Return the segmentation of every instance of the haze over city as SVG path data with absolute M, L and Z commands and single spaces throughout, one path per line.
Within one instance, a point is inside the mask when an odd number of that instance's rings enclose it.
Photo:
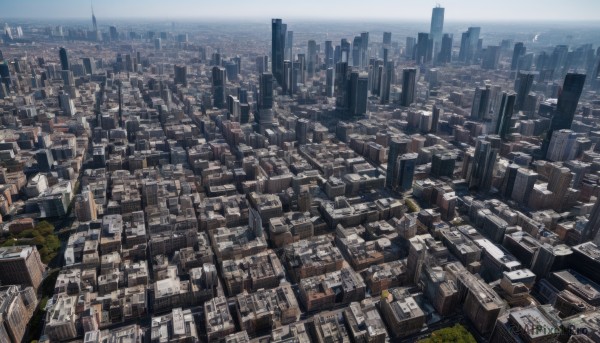
M 95 0 L 94 5 L 97 16 L 107 19 L 149 18 L 154 19 L 191 19 L 198 18 L 214 20 L 252 20 L 282 17 L 293 20 L 300 19 L 371 20 L 376 19 L 422 21 L 429 20 L 428 10 L 436 5 L 436 1 L 378 0 L 367 1 L 351 0 L 307 0 L 301 1 L 247 0 L 230 0 L 225 3 L 217 1 L 179 0 L 175 1 L 146 0 L 142 2 L 135 0 Z M 599 25 L 597 13 L 600 13 L 600 2 L 593 0 L 574 0 L 570 1 L 554 0 L 537 1 L 528 0 L 483 1 L 477 0 L 447 0 L 440 3 L 448 9 L 445 22 L 467 21 L 478 23 L 488 21 L 590 21 Z M 11 1 L 5 0 L 2 4 L 2 12 L 0 18 L 39 18 L 50 19 L 81 18 L 86 17 L 91 4 L 84 0 L 27 0 Z
M 449 0 L 439 4 L 420 1 L 266 1 L 0 0 L 0 342 L 247 343 L 547 342 L 556 343 L 600 342 L 600 1 L 499 1 Z

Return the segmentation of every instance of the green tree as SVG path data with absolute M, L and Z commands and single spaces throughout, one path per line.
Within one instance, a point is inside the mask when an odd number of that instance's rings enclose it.
M 463 326 L 459 324 L 455 324 L 454 326 L 437 330 L 431 333 L 430 337 L 424 339 L 419 341 L 419 343 L 443 343 L 447 342 L 462 343 L 476 343 L 475 339 L 467 329 Z

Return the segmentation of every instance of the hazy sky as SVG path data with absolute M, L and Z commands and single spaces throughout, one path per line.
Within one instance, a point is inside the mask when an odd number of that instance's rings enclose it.
M 157 18 L 171 19 L 175 18 L 252 19 L 267 19 L 273 17 L 292 19 L 317 19 L 328 18 L 351 19 L 395 19 L 430 20 L 431 8 L 435 6 L 436 1 L 413 0 L 233 0 L 95 0 L 94 5 L 95 14 L 101 24 L 101 18 Z M 446 9 L 446 21 L 522 21 L 527 20 L 546 21 L 594 21 L 600 23 L 600 0 L 446 0 L 438 2 Z M 82 18 L 90 16 L 90 3 L 86 0 L 0 0 L 0 18 Z

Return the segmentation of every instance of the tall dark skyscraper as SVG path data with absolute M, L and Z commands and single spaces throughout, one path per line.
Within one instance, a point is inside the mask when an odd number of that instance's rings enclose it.
M 407 68 L 403 70 L 403 78 L 401 98 L 400 105 L 406 107 L 410 106 L 414 102 L 416 94 L 416 90 L 417 70 L 416 68 Z
M 442 38 L 440 51 L 438 55 L 437 56 L 437 62 L 442 63 L 440 64 L 450 63 L 452 60 L 452 54 L 453 36 L 450 34 L 444 34 Z
M 429 35 L 433 42 L 433 57 L 437 56 L 441 48 L 442 35 L 443 31 L 444 17 L 444 8 L 439 6 L 433 8 L 432 13 L 430 31 Z
M 369 59 L 368 51 L 369 39 L 369 33 L 367 32 L 362 32 L 360 36 L 361 38 L 361 64 L 360 66 L 364 68 L 368 65 Z
M 471 118 L 477 120 L 485 120 L 489 115 L 490 106 L 491 86 L 487 85 L 484 87 L 477 87 L 473 98 L 473 102 L 471 110 Z
M 360 36 L 356 36 L 353 41 L 352 48 L 352 66 L 359 68 L 362 64 L 362 56 L 361 51 L 362 43 L 361 38 Z
M 380 101 L 383 105 L 389 102 L 391 87 L 391 83 L 394 72 L 394 61 L 388 61 L 384 67 L 383 65 L 381 76 L 380 79 L 380 84 L 378 88 L 380 96 Z
M 350 76 L 349 93 L 349 114 L 353 116 L 358 116 L 362 115 L 366 113 L 367 106 L 368 86 L 368 76 L 365 74 L 361 74 L 357 71 L 353 71 Z
M 514 45 L 513 54 L 511 62 L 511 70 L 518 70 L 519 68 L 519 61 L 521 57 L 525 55 L 526 51 L 526 48 L 522 42 L 519 42 Z
M 334 62 L 334 49 L 332 43 L 332 41 L 328 40 L 326 41 L 325 42 L 325 63 L 326 67 L 332 67 Z
M 422 33 L 418 33 L 417 47 L 415 57 L 417 64 L 427 63 L 427 62 L 431 61 L 432 46 L 431 45 L 433 41 L 430 38 L 429 34 L 421 32 Z
M 514 109 L 515 113 L 516 112 L 523 110 L 526 100 L 532 88 L 535 74 L 530 72 L 518 72 L 517 77 L 515 81 L 514 90 L 517 94 Z
M 183 65 L 184 66 L 175 65 L 174 68 L 174 80 L 175 84 L 181 84 L 187 86 L 187 66 Z
M 334 86 L 335 72 L 333 68 L 329 67 L 328 69 L 327 67 L 326 78 L 326 96 L 329 97 L 333 97 L 334 95 Z
M 562 89 L 558 98 L 557 106 L 554 114 L 542 148 L 542 156 L 546 156 L 553 132 L 559 130 L 566 129 L 570 129 L 579 100 L 585 83 L 586 76 L 585 74 L 569 73 L 565 77 Z
M 10 73 L 10 69 L 9 65 L 7 61 L 3 61 L 1 62 L 0 63 L 0 76 L 2 79 L 2 81 L 6 84 L 6 88 L 10 86 L 10 80 L 11 78 Z
M 516 96 L 517 95 L 513 92 L 509 93 L 503 93 L 499 112 L 497 118 L 496 128 L 495 132 L 503 139 L 506 139 L 506 137 L 510 128 L 511 120 L 513 112 L 513 108 L 515 104 Z
M 342 40 L 341 38 L 340 49 L 340 61 L 349 63 L 350 61 L 351 44 L 350 43 L 347 39 L 343 38 Z
M 259 97 L 258 102 L 259 109 L 272 109 L 273 103 L 273 89 L 272 85 L 273 79 L 273 75 L 269 73 L 264 73 L 260 75 L 260 93 Z
M 283 23 L 281 19 L 272 19 L 272 68 L 271 68 L 273 76 L 277 81 L 279 85 L 283 84 L 283 70 L 285 54 L 285 43 L 286 37 L 287 25 Z
M 310 40 L 308 41 L 307 52 L 307 69 L 308 77 L 311 78 L 313 77 L 317 66 L 317 45 L 315 41 L 314 40 Z
M 495 166 L 498 151 L 492 148 L 492 144 L 483 137 L 478 137 L 476 144 L 475 153 L 472 161 L 471 172 L 469 179 L 469 188 L 476 188 L 481 191 L 487 191 L 491 188 L 493 173 Z
M 59 50 L 59 54 L 61 65 L 62 70 L 69 70 L 69 66 L 70 66 L 68 58 L 66 49 L 63 47 L 62 46 Z
M 272 108 L 273 106 L 273 75 L 269 73 L 264 73 L 260 75 L 259 82 L 259 89 L 260 93 L 258 99 L 258 111 L 255 117 L 258 125 L 258 129 L 260 133 L 264 133 L 266 128 L 270 128 L 275 120 Z
M 225 69 L 221 67 L 215 66 L 212 69 L 212 76 L 213 98 L 213 106 L 217 108 L 223 108 L 225 105 L 225 93 L 226 73 Z
M 336 109 L 338 110 L 345 111 L 348 107 L 348 62 L 339 62 L 336 64 L 335 75 L 335 85 Z
M 410 140 L 395 138 L 390 141 L 388 156 L 386 175 L 386 180 L 385 184 L 388 188 L 402 192 L 406 191 L 412 188 L 412 186 L 416 164 L 416 160 L 418 156 L 416 153 L 407 153 L 408 147 Z
M 388 157 L 386 175 L 386 179 L 385 186 L 389 188 L 393 188 L 396 182 L 396 178 L 397 174 L 395 172 L 397 168 L 398 157 L 408 151 L 408 144 L 411 142 L 407 139 L 393 138 L 390 142 L 388 150 Z

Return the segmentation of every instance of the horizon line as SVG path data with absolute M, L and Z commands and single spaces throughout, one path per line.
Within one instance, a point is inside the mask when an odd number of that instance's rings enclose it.
M 318 22 L 322 21 L 335 22 L 347 22 L 352 21 L 371 22 L 380 21 L 388 23 L 396 21 L 419 23 L 429 23 L 431 19 L 425 18 L 414 19 L 414 17 L 410 18 L 372 17 L 367 18 L 361 17 L 327 18 L 329 17 L 287 17 L 283 16 L 273 17 L 238 17 L 234 16 L 226 17 L 191 17 L 180 17 L 140 17 L 133 16 L 129 17 L 100 17 L 100 21 L 105 20 L 133 20 L 166 21 L 180 20 L 185 21 L 202 20 L 210 22 L 226 22 L 237 21 L 238 23 L 257 22 L 264 21 L 267 26 L 272 18 L 280 18 L 284 20 L 311 22 Z M 569 23 L 592 24 L 600 26 L 600 22 L 594 19 L 557 19 L 537 18 L 535 19 L 458 19 L 445 20 L 443 24 L 462 23 L 470 22 L 475 23 Z M 53 21 L 58 20 L 91 20 L 86 16 L 78 16 L 76 17 L 0 17 L 0 21 L 15 20 L 49 20 Z

